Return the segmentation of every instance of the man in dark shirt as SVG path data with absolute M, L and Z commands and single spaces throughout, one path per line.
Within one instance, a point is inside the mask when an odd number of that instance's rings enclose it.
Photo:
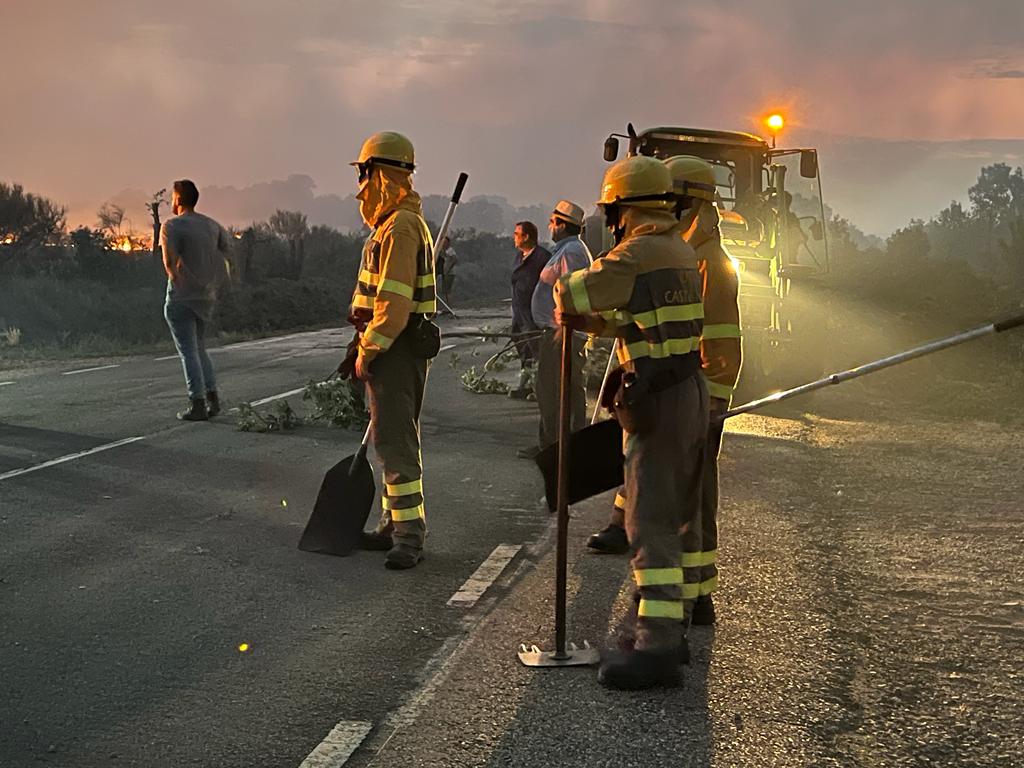
M 550 252 L 538 245 L 538 230 L 534 222 L 522 221 L 514 225 L 513 242 L 518 252 L 511 277 L 512 297 L 512 327 L 513 339 L 518 337 L 517 352 L 521 361 L 521 373 L 518 387 L 508 393 L 510 398 L 517 399 L 526 399 L 533 390 L 528 384 L 537 355 L 537 345 L 535 340 L 521 338 L 528 334 L 535 333 L 538 329 L 533 319 L 531 306 L 532 298 L 542 270 L 551 256 Z

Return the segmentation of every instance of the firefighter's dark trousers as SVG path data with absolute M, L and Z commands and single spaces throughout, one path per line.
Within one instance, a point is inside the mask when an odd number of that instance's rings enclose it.
M 684 522 L 681 545 L 682 549 L 681 560 L 685 576 L 684 597 L 689 618 L 692 601 L 699 596 L 709 595 L 717 589 L 718 581 L 717 556 L 718 533 L 719 479 L 718 464 L 724 427 L 723 421 L 716 424 L 709 424 L 701 484 L 699 511 L 699 528 Z M 617 490 L 609 523 L 625 528 L 625 487 Z M 691 515 L 684 512 L 684 520 L 689 521 Z
M 367 386 L 374 449 L 383 467 L 382 515 L 378 530 L 383 531 L 393 524 L 392 538 L 395 544 L 404 544 L 421 550 L 426 533 L 419 422 L 427 375 L 428 361 L 414 356 L 410 351 L 407 337 L 404 333 L 398 337 L 390 349 L 379 354 L 369 367 L 372 377 Z
M 697 592 L 699 597 L 709 595 L 717 589 L 718 579 L 717 563 L 719 488 L 718 461 L 724 428 L 724 422 L 709 424 L 703 476 L 701 486 L 701 533 L 699 546 L 695 537 L 691 537 L 684 533 L 682 554 L 684 571 L 694 570 L 698 585 Z M 695 580 L 687 577 L 687 585 Z M 687 586 L 692 594 L 693 589 Z
M 657 414 L 650 431 L 645 434 L 624 434 L 625 490 L 625 527 L 634 552 L 632 567 L 640 598 L 634 644 L 637 650 L 670 650 L 680 643 L 680 624 L 684 619 L 684 573 L 681 564 L 680 530 L 689 525 L 700 527 L 699 506 L 708 422 L 708 395 L 702 376 L 694 376 L 681 383 L 650 395 Z M 689 510 L 692 519 L 686 519 Z
M 561 353 L 562 345 L 560 335 L 556 334 L 555 329 L 546 329 L 538 342 L 538 359 L 535 384 L 535 392 L 540 413 L 538 445 L 542 449 L 556 442 L 558 438 L 560 399 Z M 574 334 L 572 356 L 572 385 L 570 430 L 574 432 L 586 427 L 586 392 L 583 369 L 585 363 L 584 346 L 586 340 Z

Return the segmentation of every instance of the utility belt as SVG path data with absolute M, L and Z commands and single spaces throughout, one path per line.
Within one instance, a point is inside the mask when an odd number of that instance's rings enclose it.
M 652 431 L 658 420 L 658 415 L 652 395 L 672 388 L 698 375 L 701 369 L 701 357 L 699 352 L 692 352 L 685 355 L 674 355 L 664 360 L 646 362 L 655 364 L 646 371 L 620 373 L 618 386 L 614 388 L 610 407 L 623 429 L 630 434 L 646 434 Z

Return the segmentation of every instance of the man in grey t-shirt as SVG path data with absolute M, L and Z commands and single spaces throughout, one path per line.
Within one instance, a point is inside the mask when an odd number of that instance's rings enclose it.
M 190 406 L 177 414 L 178 420 L 201 421 L 218 415 L 220 406 L 213 366 L 205 348 L 206 326 L 212 316 L 217 290 L 227 276 L 226 257 L 230 248 L 231 238 L 224 228 L 213 219 L 194 211 L 200 195 L 196 186 L 191 180 L 180 180 L 173 183 L 172 207 L 175 217 L 165 222 L 161 228 L 160 241 L 168 283 L 164 314 L 182 362 Z

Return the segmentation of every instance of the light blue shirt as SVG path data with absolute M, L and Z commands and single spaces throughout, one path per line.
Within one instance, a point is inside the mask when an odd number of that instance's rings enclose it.
M 552 249 L 552 255 L 542 270 L 532 297 L 531 310 L 535 325 L 540 328 L 557 328 L 555 317 L 554 286 L 561 276 L 590 266 L 593 260 L 589 249 L 579 236 L 570 236 L 556 243 Z

